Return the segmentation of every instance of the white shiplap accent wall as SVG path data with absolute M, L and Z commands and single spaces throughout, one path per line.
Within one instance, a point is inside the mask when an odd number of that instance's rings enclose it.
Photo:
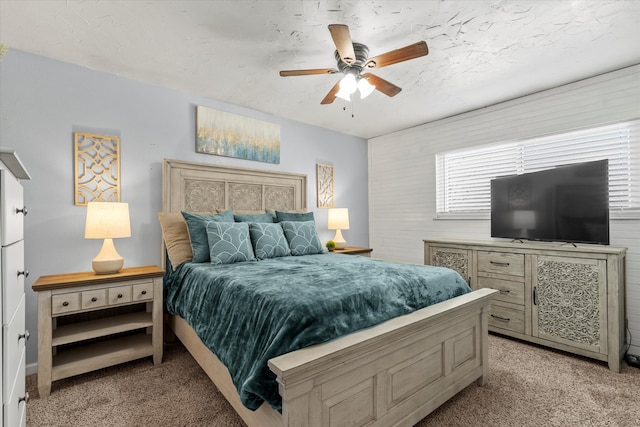
M 509 141 L 640 118 L 640 64 L 627 68 L 459 115 L 369 140 L 369 227 L 370 245 L 376 258 L 413 263 L 423 263 L 423 250 L 422 239 L 444 237 L 479 239 L 490 239 L 490 220 L 435 220 L 436 213 L 435 156 L 437 152 L 490 143 Z M 613 220 L 610 227 L 612 246 L 628 247 L 626 288 L 627 316 L 633 338 L 630 353 L 640 354 L 640 219 Z

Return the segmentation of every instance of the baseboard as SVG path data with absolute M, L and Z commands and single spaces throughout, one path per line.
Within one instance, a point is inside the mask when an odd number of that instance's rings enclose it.
M 37 374 L 37 362 L 33 362 L 35 363 L 27 364 L 25 368 L 25 372 L 26 376 L 34 375 Z

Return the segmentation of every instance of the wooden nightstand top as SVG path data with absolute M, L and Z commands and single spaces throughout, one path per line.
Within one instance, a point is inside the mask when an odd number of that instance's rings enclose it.
M 41 276 L 33 283 L 32 288 L 35 292 L 54 289 L 58 289 L 70 287 L 117 282 L 124 280 L 129 280 L 159 277 L 164 275 L 164 270 L 156 265 L 138 267 L 124 268 L 118 273 L 112 274 L 99 275 L 94 272 L 84 272 L 61 274 Z
M 334 249 L 334 253 L 350 254 L 354 255 L 361 254 L 368 254 L 372 252 L 373 250 L 372 248 L 360 247 L 347 247 L 343 249 Z

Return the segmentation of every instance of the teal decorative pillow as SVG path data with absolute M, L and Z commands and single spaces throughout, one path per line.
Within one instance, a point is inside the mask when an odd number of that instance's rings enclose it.
M 307 255 L 325 253 L 317 234 L 314 221 L 283 221 L 281 223 L 283 230 L 291 251 L 291 254 L 295 256 L 302 255 Z
M 313 212 L 299 213 L 283 212 L 279 211 L 275 211 L 276 217 L 276 222 L 289 221 L 313 221 L 314 217 Z
M 233 212 L 230 210 L 217 214 L 209 215 L 197 214 L 183 211 L 182 214 L 186 221 L 192 250 L 192 262 L 206 262 L 210 261 L 209 250 L 209 246 L 206 227 L 207 222 L 211 221 L 222 222 L 234 222 Z
M 248 223 L 233 223 L 209 221 L 206 226 L 209 246 L 211 264 L 226 264 L 247 261 L 254 261 L 255 257 L 249 236 L 249 227 Z
M 260 214 L 234 214 L 235 222 L 245 222 L 266 223 L 275 223 L 274 218 L 272 214 L 268 213 L 264 213 Z
M 250 235 L 255 255 L 259 259 L 263 259 L 287 256 L 291 255 L 290 249 L 282 228 L 280 224 L 252 222 L 249 226 Z

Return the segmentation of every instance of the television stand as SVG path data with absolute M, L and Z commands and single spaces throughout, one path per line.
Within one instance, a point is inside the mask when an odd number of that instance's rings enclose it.
M 489 321 L 489 329 L 494 332 L 607 362 L 611 371 L 620 372 L 625 346 L 625 263 L 626 249 L 600 245 L 560 246 L 543 242 L 522 242 L 524 243 L 444 239 L 440 240 L 424 240 L 424 264 L 449 267 L 459 272 L 473 289 L 494 288 L 501 292 L 493 301 Z

